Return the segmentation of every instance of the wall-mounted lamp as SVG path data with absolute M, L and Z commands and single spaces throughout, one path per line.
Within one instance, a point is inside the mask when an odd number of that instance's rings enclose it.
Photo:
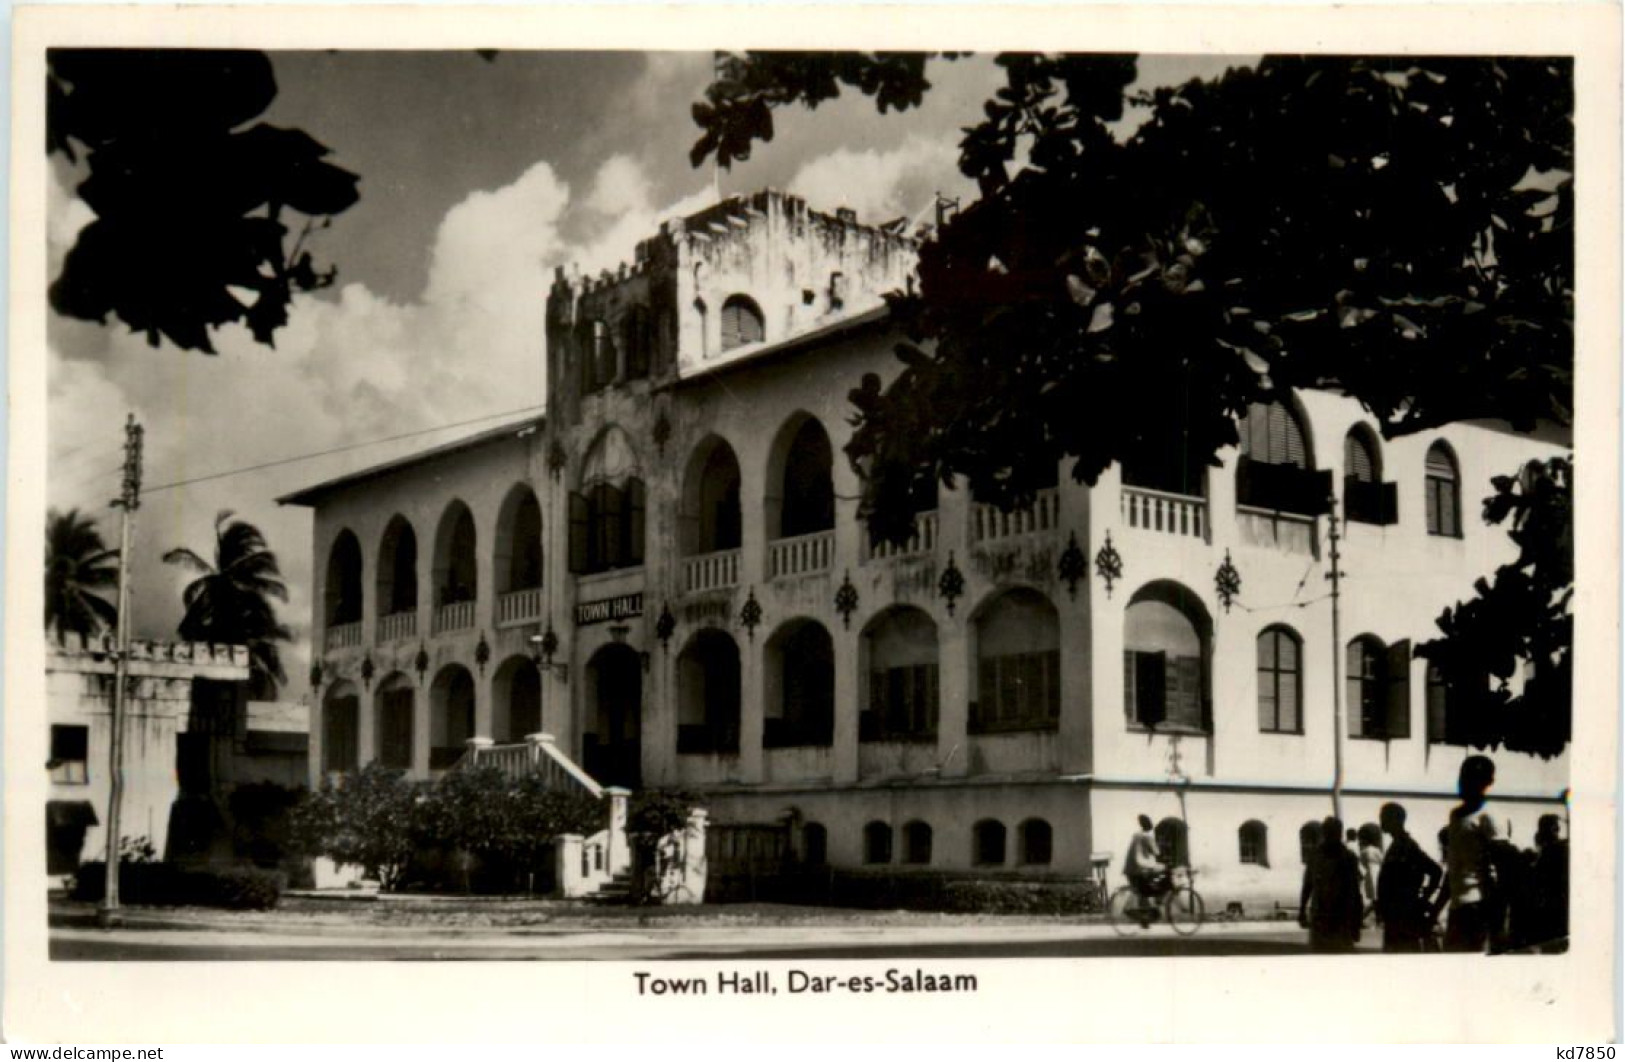
M 553 672 L 561 682 L 568 682 L 569 664 L 564 662 L 554 662 L 553 658 L 558 648 L 559 640 L 550 623 L 544 633 L 532 635 L 529 639 L 532 658 L 539 672 Z

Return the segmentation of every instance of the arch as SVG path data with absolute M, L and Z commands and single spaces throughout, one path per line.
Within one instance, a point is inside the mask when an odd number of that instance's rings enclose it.
M 1425 466 L 1425 506 L 1427 531 L 1430 536 L 1462 538 L 1459 465 L 1451 447 L 1443 439 L 1433 443 L 1427 451 Z
M 930 865 L 932 858 L 932 844 L 933 834 L 932 827 L 924 821 L 914 820 L 905 824 L 903 828 L 903 852 L 902 863 L 910 865 Z
M 1349 736 L 1390 740 L 1408 738 L 1410 734 L 1409 678 L 1411 651 L 1410 643 L 1407 639 L 1386 646 L 1376 635 L 1365 633 L 1347 642 L 1345 665 L 1345 701 Z
M 1002 866 L 1006 859 L 1006 829 L 1002 822 L 991 818 L 977 821 L 973 827 L 973 842 L 972 861 L 975 866 Z
M 376 578 L 377 601 L 380 617 L 404 613 L 415 613 L 418 607 L 418 547 L 415 532 L 410 522 L 397 512 L 389 521 L 381 538 Z
M 1344 442 L 1344 480 L 1362 483 L 1379 483 L 1382 479 L 1382 463 L 1380 446 L 1374 432 L 1365 424 L 1355 424 L 1346 434 Z
M 815 822 L 806 822 L 802 828 L 803 859 L 806 866 L 813 867 L 820 867 L 827 864 L 827 830 L 822 824 Z
M 993 594 L 973 613 L 977 696 L 971 707 L 969 725 L 972 733 L 1057 728 L 1060 711 L 1059 620 L 1055 607 L 1046 595 L 1032 588 L 1014 587 Z
M 377 762 L 386 767 L 409 770 L 414 766 L 415 727 L 414 723 L 416 691 L 412 683 L 403 672 L 396 671 L 384 677 L 378 684 L 374 698 Z
M 725 351 L 741 346 L 763 341 L 765 337 L 765 318 L 758 304 L 749 296 L 742 294 L 734 294 L 727 297 L 722 305 L 720 321 L 721 329 L 720 349 Z
M 815 619 L 799 618 L 783 623 L 766 643 L 763 748 L 826 746 L 832 744 L 834 712 L 834 655 L 832 639 L 827 629 Z
M 937 624 L 924 610 L 911 606 L 892 606 L 873 617 L 861 632 L 860 649 L 867 678 L 865 701 L 860 712 L 860 741 L 935 740 L 939 710 L 939 657 Z
M 677 668 L 678 704 L 677 752 L 681 754 L 698 753 L 736 754 L 739 750 L 741 719 L 741 666 L 739 649 L 733 637 L 725 631 L 709 628 L 695 632 L 679 655 Z
M 1380 444 L 1375 433 L 1366 424 L 1355 424 L 1346 435 L 1344 442 L 1343 504 L 1346 520 L 1384 526 L 1397 522 L 1397 488 L 1395 484 L 1383 482 L 1383 464 Z
M 1154 835 L 1159 849 L 1170 867 L 1187 867 L 1191 866 L 1188 839 L 1188 826 L 1181 818 L 1165 817 L 1154 827 Z
M 535 662 L 526 655 L 516 654 L 504 660 L 492 675 L 492 737 L 495 743 L 521 743 L 528 735 L 542 731 L 542 684 Z
M 361 547 L 355 534 L 346 527 L 336 537 L 330 549 L 324 588 L 325 624 L 328 628 L 361 622 L 363 609 L 363 565 Z
M 889 824 L 876 820 L 865 824 L 863 831 L 863 863 L 870 865 L 883 865 L 890 864 L 892 860 L 892 830 Z
M 636 790 L 641 784 L 642 663 L 637 652 L 624 644 L 612 643 L 598 648 L 586 665 L 587 698 L 583 738 L 583 764 L 590 775 L 603 785 L 617 785 Z
M 578 477 L 579 485 L 584 488 L 600 482 L 620 484 L 630 477 L 640 476 L 641 463 L 636 449 L 626 432 L 618 424 L 608 424 L 600 431 L 583 456 Z
M 1212 624 L 1210 615 L 1198 596 L 1179 583 L 1161 579 L 1144 585 L 1131 597 L 1126 608 L 1124 634 L 1124 671 L 1125 713 L 1130 725 L 1205 733 L 1209 724 Z
M 1244 822 L 1238 830 L 1239 859 L 1241 863 L 1266 867 L 1270 866 L 1268 854 L 1268 830 L 1266 825 L 1261 821 L 1255 819 Z
M 543 532 L 540 506 L 535 493 L 528 483 L 518 483 L 509 490 L 499 510 L 494 544 L 493 569 L 500 594 L 542 587 L 543 579 L 542 536 Z
M 478 587 L 476 530 L 473 516 L 468 506 L 459 499 L 453 499 L 445 508 L 438 524 L 435 541 L 433 575 L 437 607 L 476 600 Z
M 1241 455 L 1256 463 L 1291 466 L 1311 470 L 1315 465 L 1310 436 L 1306 429 L 1307 420 L 1296 399 L 1289 396 L 1266 402 L 1252 403 L 1239 428 L 1239 447 Z
M 1280 623 L 1263 628 L 1256 641 L 1257 690 L 1259 725 L 1260 732 L 1298 734 L 1303 733 L 1302 704 L 1302 638 L 1291 628 Z
M 764 500 L 767 536 L 771 539 L 788 538 L 832 529 L 834 525 L 833 452 L 829 435 L 817 418 L 802 411 L 788 417 L 770 447 Z
M 466 752 L 468 739 L 475 737 L 475 692 L 473 676 L 464 665 L 453 663 L 440 668 L 430 687 L 429 765 L 431 770 L 449 769 Z
M 360 766 L 359 732 L 360 726 L 360 694 L 352 682 L 341 681 L 331 685 L 324 695 L 322 703 L 322 770 L 329 773 L 353 771 Z
M 644 558 L 646 514 L 646 494 L 635 451 L 625 432 L 614 424 L 601 431 L 585 456 L 581 467 L 580 490 L 569 495 L 569 543 L 571 572 L 588 573 L 642 565 Z
M 1253 403 L 1239 425 L 1239 454 L 1236 466 L 1236 504 L 1259 509 L 1303 515 L 1318 515 L 1325 512 L 1332 491 L 1331 472 L 1317 472 L 1311 440 L 1306 420 L 1294 399 L 1277 399 L 1267 403 Z
M 1020 824 L 1018 838 L 1018 862 L 1025 865 L 1048 865 L 1052 862 L 1053 852 L 1053 833 L 1051 825 L 1043 818 L 1029 818 Z
M 711 435 L 700 442 L 691 454 L 684 476 L 679 528 L 680 546 L 684 555 L 694 555 L 740 548 L 742 539 L 741 498 L 741 475 L 739 463 L 731 445 L 719 436 Z

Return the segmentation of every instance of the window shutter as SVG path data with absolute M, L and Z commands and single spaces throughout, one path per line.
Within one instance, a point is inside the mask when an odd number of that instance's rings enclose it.
M 1388 739 L 1406 739 L 1411 737 L 1409 684 L 1411 649 L 1411 642 L 1407 639 L 1396 642 L 1388 648 L 1386 675 L 1386 735 Z
M 1124 696 L 1123 700 L 1126 719 L 1132 723 L 1138 719 L 1135 684 L 1136 674 L 1136 653 L 1131 650 L 1125 650 L 1123 654 L 1124 662 Z
M 569 496 L 569 564 L 571 572 L 578 574 L 587 572 L 589 567 L 589 535 L 590 527 L 588 502 L 584 496 L 573 491 Z
M 742 340 L 740 336 L 740 308 L 736 305 L 724 305 L 721 316 L 721 348 L 726 351 L 742 344 Z
M 1259 730 L 1267 732 L 1278 729 L 1278 705 L 1276 671 L 1278 666 L 1277 647 L 1279 636 L 1276 631 L 1270 630 L 1260 635 L 1256 642 L 1257 665 L 1256 669 L 1258 721 Z
M 1398 523 L 1398 505 L 1397 484 L 1392 482 L 1377 483 L 1379 494 L 1379 509 L 1377 522 L 1381 525 L 1392 525 Z
M 1201 667 L 1200 657 L 1178 657 L 1167 661 L 1166 715 L 1169 721 L 1196 728 L 1203 727 Z
M 938 726 L 939 702 L 939 669 L 937 664 L 930 664 L 925 666 L 926 676 L 926 706 L 924 730 L 929 733 L 935 733 Z
M 1352 433 L 1346 437 L 1345 458 L 1345 476 L 1360 483 L 1371 483 L 1376 479 L 1372 457 L 1368 444 L 1359 434 Z
M 1349 737 L 1365 737 L 1364 716 L 1365 712 L 1364 695 L 1366 684 L 1364 673 L 1365 652 L 1361 642 L 1350 642 L 1346 650 L 1345 669 L 1345 711 L 1348 723 Z
M 628 564 L 636 566 L 644 563 L 645 557 L 646 523 L 646 491 L 642 481 L 634 478 L 629 481 L 626 490 L 626 503 L 627 513 L 625 523 L 626 542 L 622 554 Z
M 1283 632 L 1278 632 L 1278 657 L 1280 674 L 1277 686 L 1277 713 L 1280 729 L 1284 731 L 1296 732 L 1300 729 L 1299 712 L 1299 693 L 1301 678 L 1299 667 L 1299 644 L 1295 638 Z
M 1134 672 L 1137 720 L 1145 726 L 1155 726 L 1164 722 L 1167 717 L 1166 687 L 1167 679 L 1167 665 L 1166 654 L 1161 652 L 1136 652 Z
M 1426 740 L 1430 743 L 1441 743 L 1446 741 L 1448 704 L 1449 692 L 1442 673 L 1438 666 L 1430 662 L 1426 670 Z
M 972 720 L 985 728 L 996 716 L 998 671 L 999 657 L 981 657 L 978 663 L 978 701 L 972 714 Z
M 1044 674 L 1044 685 L 1047 700 L 1045 706 L 1046 718 L 1051 721 L 1059 719 L 1061 696 L 1059 666 L 1060 655 L 1058 650 L 1052 650 L 1043 654 Z

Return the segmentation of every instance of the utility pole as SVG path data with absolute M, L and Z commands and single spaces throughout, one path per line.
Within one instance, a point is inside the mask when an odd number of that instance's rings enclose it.
M 106 831 L 106 877 L 104 898 L 97 912 L 97 924 L 105 929 L 119 925 L 120 813 L 123 785 L 123 746 L 124 712 L 128 666 L 129 624 L 129 565 L 134 513 L 139 507 L 142 466 L 142 441 L 144 432 L 131 413 L 127 419 L 122 491 L 120 496 L 109 504 L 122 510 L 117 605 L 115 663 L 115 681 L 112 705 L 110 746 L 110 786 Z
M 1333 814 L 1342 820 L 1342 794 L 1344 775 L 1344 737 L 1345 733 L 1343 700 L 1342 651 L 1340 632 L 1340 582 L 1343 574 L 1340 569 L 1339 528 L 1335 497 L 1329 500 L 1329 548 L 1330 570 L 1326 576 L 1331 585 L 1331 626 L 1333 647 L 1334 705 L 1334 769 L 1332 787 Z

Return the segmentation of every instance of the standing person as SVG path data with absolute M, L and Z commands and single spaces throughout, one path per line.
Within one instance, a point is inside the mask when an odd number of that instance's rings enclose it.
M 1311 950 L 1319 952 L 1342 952 L 1351 950 L 1360 937 L 1362 906 L 1358 860 L 1345 845 L 1341 820 L 1329 816 L 1323 823 L 1321 844 L 1316 848 L 1306 868 L 1300 900 L 1299 924 L 1308 929 Z
M 1361 885 L 1364 902 L 1364 911 L 1362 919 L 1375 913 L 1380 920 L 1380 912 L 1376 911 L 1378 880 L 1383 861 L 1382 840 L 1382 829 L 1375 823 L 1366 823 L 1358 829 L 1358 849 L 1357 854 L 1361 875 Z
M 1124 875 L 1139 896 L 1141 908 L 1149 907 L 1154 901 L 1164 858 L 1158 847 L 1150 818 L 1142 813 L 1138 818 L 1139 831 L 1132 837 L 1124 862 Z
M 1540 816 L 1535 837 L 1536 856 L 1531 873 L 1531 890 L 1534 900 L 1534 917 L 1529 941 L 1548 953 L 1566 951 L 1569 928 L 1569 861 L 1568 842 L 1561 837 L 1561 819 L 1553 813 Z
M 1386 803 L 1380 810 L 1380 829 L 1389 835 L 1390 841 L 1378 875 L 1376 909 L 1383 926 L 1383 948 L 1385 952 L 1413 953 L 1426 951 L 1431 941 L 1435 907 L 1432 899 L 1444 875 L 1441 868 L 1405 830 L 1406 810 L 1398 803 Z
M 1446 871 L 1449 888 L 1449 914 L 1445 939 L 1445 950 L 1461 952 L 1485 952 L 1498 914 L 1503 913 L 1497 892 L 1490 857 L 1494 831 L 1486 816 L 1480 814 L 1487 800 L 1487 793 L 1495 779 L 1494 762 L 1486 756 L 1472 755 L 1463 760 L 1458 777 L 1458 791 L 1461 803 L 1451 811 L 1447 837 Z

